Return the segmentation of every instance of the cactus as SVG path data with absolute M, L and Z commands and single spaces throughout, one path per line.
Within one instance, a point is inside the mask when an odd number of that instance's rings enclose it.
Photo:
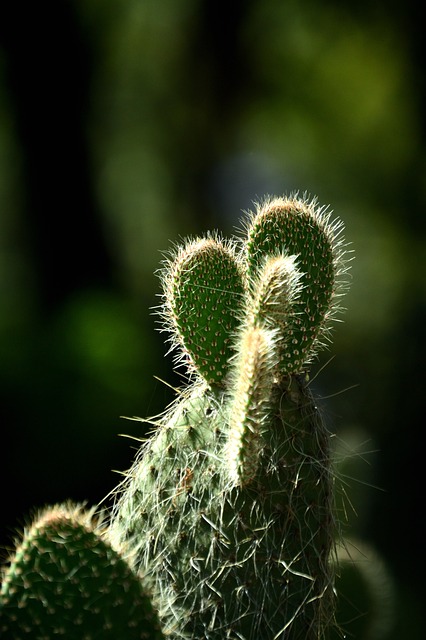
M 333 573 L 331 559 L 336 531 L 333 506 L 333 475 L 330 459 L 329 433 L 324 426 L 308 387 L 306 367 L 330 333 L 330 322 L 338 309 L 339 297 L 345 290 L 347 268 L 340 223 L 330 223 L 330 215 L 314 203 L 296 197 L 267 201 L 245 220 L 246 238 L 225 243 L 217 238 L 191 240 L 168 261 L 161 273 L 164 295 L 161 317 L 172 334 L 171 341 L 187 359 L 190 373 L 199 374 L 158 422 L 156 434 L 144 444 L 118 498 L 111 523 L 112 540 L 132 550 L 135 569 L 143 575 L 158 600 L 162 600 L 165 623 L 179 622 L 176 637 L 220 639 L 322 639 L 333 618 Z M 203 347 L 203 335 L 216 336 Z
M 142 445 L 134 463 L 119 487 L 108 525 L 97 526 L 83 510 L 52 509 L 29 530 L 5 574 L 0 604 L 0 629 L 15 623 L 15 638 L 46 623 L 74 638 L 76 620 L 87 635 L 78 637 L 158 638 L 223 640 L 325 640 L 334 620 L 334 561 L 337 532 L 334 503 L 334 475 L 331 462 L 330 437 L 310 391 L 307 366 L 327 340 L 347 283 L 348 265 L 340 222 L 332 222 L 330 214 L 314 201 L 296 196 L 265 201 L 246 217 L 242 234 L 227 241 L 215 234 L 188 240 L 169 255 L 160 271 L 164 299 L 158 313 L 178 363 L 187 366 L 188 382 L 165 413 L 149 421 L 157 429 Z M 100 614 L 108 628 L 96 635 Z M 48 628 L 33 637 L 50 637 Z

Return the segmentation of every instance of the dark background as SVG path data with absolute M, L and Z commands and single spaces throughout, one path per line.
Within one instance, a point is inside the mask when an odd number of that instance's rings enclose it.
M 144 435 L 143 424 L 121 420 L 121 415 L 146 417 L 159 413 L 174 396 L 154 375 L 173 385 L 180 385 L 150 309 L 159 303 L 159 286 L 154 273 L 171 241 L 215 227 L 230 235 L 242 211 L 264 195 L 306 191 L 329 204 L 346 223 L 346 235 L 356 253 L 345 322 L 336 327 L 334 344 L 313 368 L 314 382 L 332 431 L 337 432 L 337 454 L 351 536 L 369 545 L 381 558 L 394 591 L 393 620 L 375 638 L 421 638 L 425 563 L 422 500 L 424 481 L 423 414 L 426 304 L 424 271 L 426 180 L 424 35 L 419 2 L 260 1 L 130 0 L 21 2 L 0 10 L 0 375 L 1 482 L 0 553 L 5 558 L 16 532 L 26 523 L 34 509 L 69 498 L 95 505 L 115 487 L 121 477 L 112 471 L 130 467 L 134 445 L 117 434 Z

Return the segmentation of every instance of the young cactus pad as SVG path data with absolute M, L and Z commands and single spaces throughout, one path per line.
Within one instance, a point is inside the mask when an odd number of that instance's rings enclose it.
M 0 637 L 4 640 L 43 640 L 58 636 L 64 637 L 68 640 L 94 640 L 100 638 L 104 640 L 160 640 L 163 636 L 159 629 L 158 619 L 149 598 L 144 591 L 140 580 L 132 571 L 125 560 L 110 546 L 94 523 L 93 512 L 71 505 L 62 505 L 45 510 L 26 532 L 5 574 L 0 599 Z
M 329 435 L 307 384 L 306 367 L 329 332 L 329 322 L 336 312 L 336 297 L 343 292 L 345 266 L 341 223 L 330 223 L 330 216 L 314 202 L 293 198 L 268 201 L 247 221 L 246 240 L 216 241 L 210 237 L 185 244 L 161 272 L 165 298 L 162 314 L 175 342 L 189 359 L 190 370 L 199 373 L 156 423 L 156 433 L 144 443 L 122 486 L 112 515 L 111 540 L 131 553 L 135 570 L 143 576 L 161 607 L 162 624 L 174 629 L 173 638 L 220 640 L 323 640 L 334 615 L 332 555 L 336 533 Z
M 167 327 L 172 331 L 172 345 L 182 348 L 191 370 L 199 373 L 212 385 L 220 385 L 228 370 L 228 364 L 231 353 L 231 336 L 237 325 L 238 319 L 238 311 L 242 304 L 244 290 L 241 270 L 232 246 L 223 242 L 218 238 L 210 237 L 189 242 L 179 250 L 173 261 L 167 261 L 167 267 L 162 273 L 163 277 L 165 305 L 163 316 L 166 320 Z

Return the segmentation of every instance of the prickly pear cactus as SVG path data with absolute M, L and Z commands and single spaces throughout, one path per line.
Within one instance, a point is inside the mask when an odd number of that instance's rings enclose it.
M 167 260 L 161 274 L 164 298 L 161 314 L 179 362 L 187 364 L 191 380 L 167 412 L 158 419 L 156 433 L 142 447 L 119 492 L 112 518 L 110 536 L 114 545 L 128 550 L 136 571 L 147 581 L 165 629 L 173 629 L 173 638 L 256 640 L 317 640 L 325 638 L 334 614 L 332 558 L 336 531 L 333 503 L 333 473 L 330 460 L 330 437 L 308 388 L 307 365 L 330 336 L 330 327 L 346 285 L 347 263 L 340 222 L 332 222 L 328 212 L 305 198 L 292 197 L 266 201 L 246 218 L 244 237 L 225 241 L 217 235 L 189 241 Z
M 93 512 L 74 505 L 67 504 L 46 509 L 25 533 L 5 574 L 0 597 L 0 637 L 4 640 L 46 640 L 59 636 L 72 640 L 118 639 L 127 640 L 161 640 L 163 636 L 159 629 L 158 619 L 148 596 L 143 589 L 141 581 L 133 572 L 126 561 L 110 545 L 105 539 L 105 531 L 96 523 Z

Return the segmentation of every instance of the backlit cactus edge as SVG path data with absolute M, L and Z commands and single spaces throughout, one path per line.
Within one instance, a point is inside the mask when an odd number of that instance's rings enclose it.
M 135 462 L 118 489 L 109 521 L 98 522 L 93 514 L 70 504 L 45 510 L 24 536 L 4 573 L 0 602 L 1 638 L 50 638 L 54 627 L 68 638 L 171 638 L 255 640 L 315 640 L 326 638 L 334 623 L 334 554 L 338 533 L 334 505 L 334 475 L 331 462 L 330 435 L 322 421 L 307 383 L 307 366 L 330 336 L 330 328 L 347 285 L 348 261 L 340 222 L 332 222 L 329 212 L 311 200 L 295 197 L 266 200 L 247 216 L 241 236 L 226 241 L 217 234 L 189 240 L 172 252 L 160 272 L 164 298 L 159 312 L 178 363 L 186 366 L 189 381 L 170 408 L 155 420 L 155 432 L 142 445 Z

